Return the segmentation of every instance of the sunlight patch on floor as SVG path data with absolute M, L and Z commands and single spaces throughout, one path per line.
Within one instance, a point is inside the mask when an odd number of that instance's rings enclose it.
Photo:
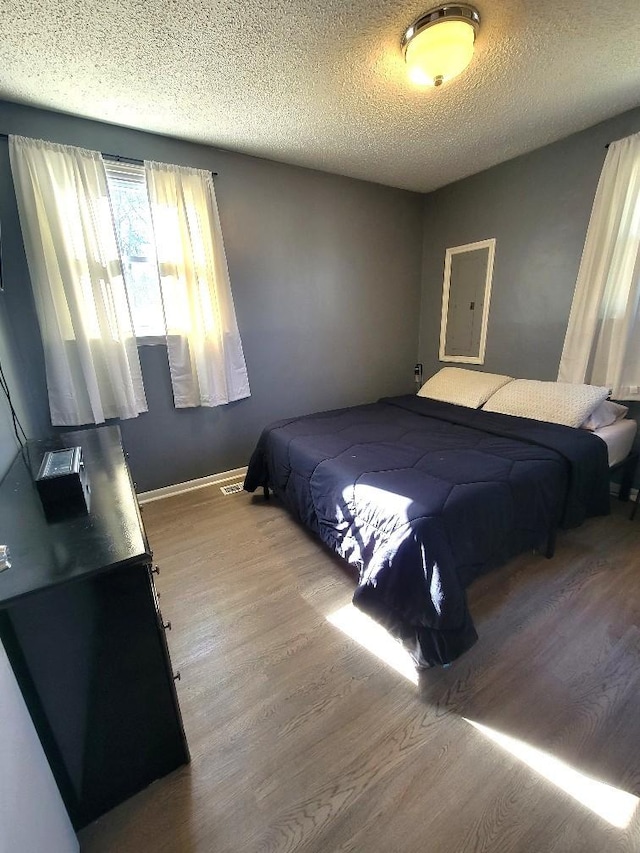
M 639 802 L 638 797 L 581 773 L 559 759 L 520 740 L 507 735 L 472 720 L 463 718 L 480 732 L 520 760 L 613 826 L 622 829 L 628 828 Z
M 385 629 L 349 603 L 326 617 L 328 621 L 368 651 L 416 685 L 418 684 L 419 677 L 409 653 Z

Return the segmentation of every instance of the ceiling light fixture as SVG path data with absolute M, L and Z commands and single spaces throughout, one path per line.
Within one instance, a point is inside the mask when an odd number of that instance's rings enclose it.
M 479 13 L 474 7 L 464 4 L 440 6 L 429 11 L 408 28 L 401 40 L 410 79 L 420 85 L 438 86 L 461 73 L 470 64 L 473 54 L 475 37 L 479 29 L 480 21 Z

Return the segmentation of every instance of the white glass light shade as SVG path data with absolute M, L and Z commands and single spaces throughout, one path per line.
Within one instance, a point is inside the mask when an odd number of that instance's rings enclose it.
M 459 20 L 442 20 L 425 28 L 412 37 L 406 47 L 405 57 L 410 78 L 415 84 L 437 86 L 461 73 L 470 63 L 473 55 L 475 35 L 475 30 L 470 22 Z

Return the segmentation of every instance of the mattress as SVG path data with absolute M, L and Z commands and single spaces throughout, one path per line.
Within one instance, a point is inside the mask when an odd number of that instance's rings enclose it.
M 610 468 L 624 460 L 631 450 L 637 431 L 637 422 L 631 418 L 625 418 L 610 425 L 595 430 L 593 434 L 598 436 L 606 443 L 608 451 L 608 461 Z

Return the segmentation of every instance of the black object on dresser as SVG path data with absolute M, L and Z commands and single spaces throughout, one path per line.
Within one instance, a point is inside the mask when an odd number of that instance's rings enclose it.
M 51 441 L 28 443 L 28 454 L 19 454 L 0 486 L 0 544 L 9 545 L 11 568 L 0 573 L 0 635 L 75 828 L 79 829 L 156 780 L 189 761 L 189 757 L 162 620 L 153 581 L 151 555 L 117 426 L 66 433 Z M 48 523 L 32 477 L 47 450 L 81 445 L 91 489 L 91 510 Z

